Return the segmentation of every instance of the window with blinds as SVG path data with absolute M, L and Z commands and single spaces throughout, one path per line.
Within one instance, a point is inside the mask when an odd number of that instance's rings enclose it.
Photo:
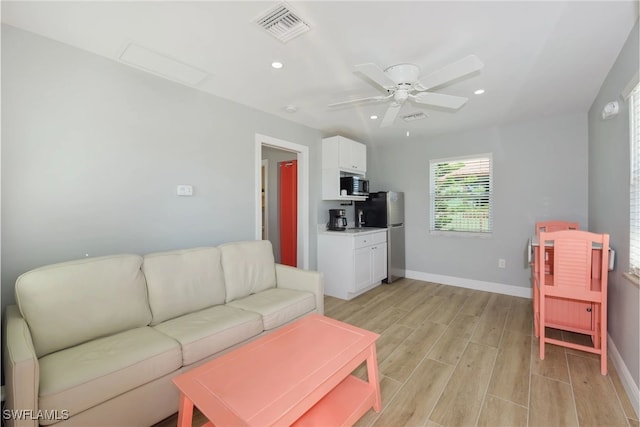
M 493 228 L 492 171 L 492 154 L 483 154 L 476 156 L 434 160 L 430 160 L 430 231 L 473 233 L 491 233 Z
M 631 92 L 629 99 L 630 140 L 630 155 L 631 163 L 630 174 L 631 178 L 630 187 L 630 269 L 633 274 L 640 275 L 640 83 Z

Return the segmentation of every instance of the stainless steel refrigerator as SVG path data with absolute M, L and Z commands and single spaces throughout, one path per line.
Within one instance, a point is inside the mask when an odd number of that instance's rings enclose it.
M 369 227 L 387 228 L 387 277 L 386 282 L 391 283 L 396 280 L 405 276 L 405 240 L 404 217 L 404 192 L 382 191 L 378 192 L 370 193 L 366 201 L 361 201 L 355 202 L 355 218 L 356 226 Z

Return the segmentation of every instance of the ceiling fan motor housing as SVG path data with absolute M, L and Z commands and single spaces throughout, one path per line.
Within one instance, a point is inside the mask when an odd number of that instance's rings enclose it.
M 406 89 L 410 88 L 413 84 L 417 82 L 419 75 L 419 66 L 412 64 L 398 64 L 389 67 L 383 71 L 398 85 L 399 88 Z

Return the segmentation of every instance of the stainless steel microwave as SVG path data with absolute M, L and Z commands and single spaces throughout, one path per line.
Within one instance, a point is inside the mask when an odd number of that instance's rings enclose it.
M 356 176 L 347 176 L 340 178 L 340 183 L 341 195 L 345 194 L 355 196 L 367 196 L 369 193 L 369 180 Z

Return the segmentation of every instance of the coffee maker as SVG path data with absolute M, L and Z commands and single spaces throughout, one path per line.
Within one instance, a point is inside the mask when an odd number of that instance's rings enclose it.
M 329 221 L 327 224 L 327 229 L 334 231 L 345 231 L 347 223 L 346 213 L 345 209 L 329 209 Z

